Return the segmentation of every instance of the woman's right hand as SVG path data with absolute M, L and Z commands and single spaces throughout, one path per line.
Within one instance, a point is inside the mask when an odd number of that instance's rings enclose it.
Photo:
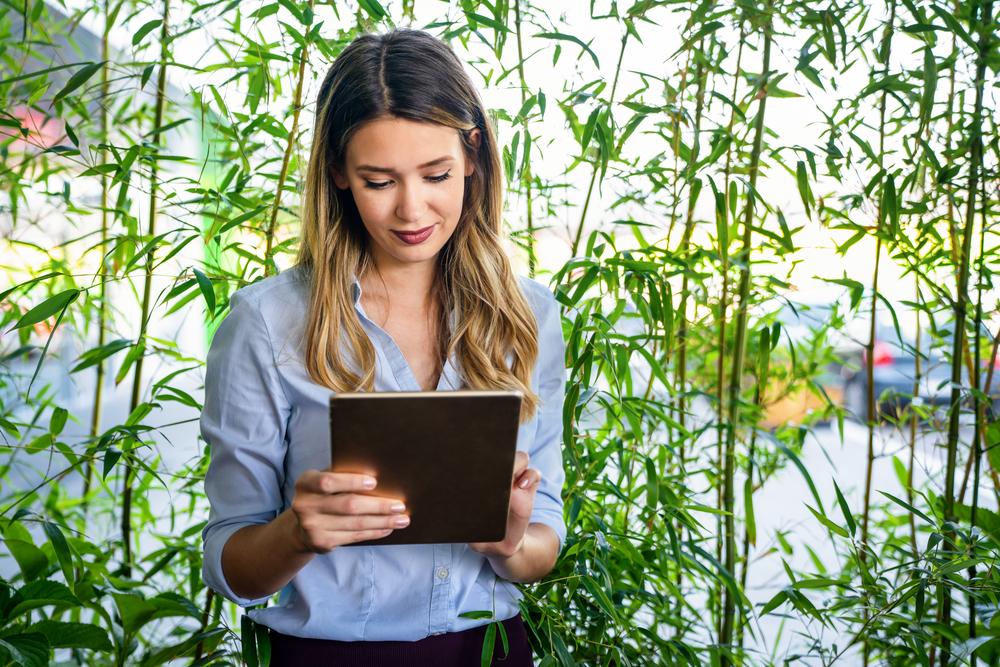
M 360 492 L 371 491 L 377 481 L 369 475 L 333 472 L 329 469 L 321 471 L 313 469 L 305 471 L 296 481 L 294 498 L 290 510 L 297 523 L 297 536 L 303 551 L 323 554 L 341 545 L 385 537 L 395 529 L 402 528 L 409 524 L 405 505 L 398 499 L 365 495 Z

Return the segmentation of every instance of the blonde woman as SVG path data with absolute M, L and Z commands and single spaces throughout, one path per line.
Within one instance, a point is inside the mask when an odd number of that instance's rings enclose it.
M 501 620 L 511 648 L 506 656 L 497 640 L 497 664 L 533 665 L 515 582 L 535 582 L 552 570 L 566 535 L 561 494 L 564 477 L 561 452 L 565 351 L 558 306 L 549 288 L 513 273 L 501 245 L 502 175 L 495 135 L 474 85 L 449 47 L 424 31 L 397 30 L 357 38 L 336 58 L 319 91 L 303 207 L 300 255 L 295 267 L 233 293 L 230 312 L 217 331 L 208 356 L 201 431 L 212 452 L 205 485 L 212 511 L 204 532 L 204 581 L 240 606 L 258 605 L 280 590 L 276 605 L 249 611 L 254 620 L 269 627 L 274 665 L 478 665 L 486 623 Z M 331 392 L 445 390 L 462 388 L 520 390 L 524 396 L 505 540 L 497 543 L 342 546 L 406 529 L 407 509 L 398 499 L 377 497 L 377 479 L 329 470 L 328 400 Z M 489 609 L 493 619 L 465 613 Z M 399 447 L 406 447 L 406 433 L 399 433 Z

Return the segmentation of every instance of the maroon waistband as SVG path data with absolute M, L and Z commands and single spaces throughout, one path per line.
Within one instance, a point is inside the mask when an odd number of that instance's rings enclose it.
M 418 641 L 346 641 L 296 637 L 270 630 L 271 667 L 416 667 L 466 667 L 479 666 L 488 625 L 482 625 L 462 631 L 429 636 Z M 509 667 L 534 667 L 523 618 L 518 614 L 501 622 L 508 638 L 509 651 L 505 652 L 499 628 L 494 631 L 493 665 Z

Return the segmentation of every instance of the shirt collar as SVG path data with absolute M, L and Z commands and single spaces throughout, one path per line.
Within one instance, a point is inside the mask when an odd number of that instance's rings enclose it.
M 352 293 L 354 305 L 357 306 L 359 303 L 360 297 L 362 292 L 360 282 L 357 276 L 354 274 L 352 285 Z

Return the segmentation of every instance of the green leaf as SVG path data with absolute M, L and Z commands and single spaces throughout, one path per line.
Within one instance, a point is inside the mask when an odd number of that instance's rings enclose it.
M 937 525 L 937 522 L 932 519 L 926 514 L 913 506 L 909 503 L 893 495 L 880 490 L 879 493 L 885 496 L 895 503 L 908 510 L 933 526 Z
M 585 43 L 575 36 L 566 34 L 559 32 L 540 32 L 533 36 L 547 39 L 569 41 L 574 43 L 581 47 L 592 59 L 596 67 L 600 67 L 599 59 L 590 46 L 589 43 Z
M 46 579 L 30 582 L 16 592 L 14 599 L 18 601 L 8 615 L 8 618 L 13 618 L 26 611 L 46 606 L 64 607 L 69 606 L 77 606 L 81 603 L 66 585 L 58 582 Z
M 823 514 L 814 509 L 809 504 L 805 504 L 807 508 L 817 520 L 835 534 L 845 538 L 850 538 L 850 535 L 847 530 L 835 523 Z
M 919 114 L 921 127 L 926 126 L 932 113 L 938 76 L 937 63 L 931 46 L 927 45 L 924 49 L 924 59 L 923 70 L 924 86 L 921 97 Z
M 493 612 L 488 610 L 474 610 L 465 612 L 459 614 L 459 617 L 463 618 L 478 619 L 488 619 L 493 618 Z
M 209 315 L 214 314 L 216 307 L 216 302 L 214 288 L 209 278 L 202 272 L 198 268 L 193 269 L 200 289 L 206 301 Z
M 95 365 L 118 352 L 130 346 L 133 341 L 126 339 L 118 339 L 89 350 L 79 357 L 79 362 L 71 369 L 71 373 L 77 372 Z
M 504 33 L 511 32 L 509 28 L 501 22 L 489 17 L 473 12 L 466 11 L 465 14 L 471 23 L 482 24 L 490 27 L 495 31 Z
M 139 44 L 145 36 L 158 27 L 163 23 L 163 18 L 151 20 L 141 26 L 132 38 L 132 45 L 135 46 Z
M 18 564 L 25 581 L 32 581 L 42 574 L 49 567 L 49 562 L 43 551 L 28 541 L 12 538 L 8 536 L 4 540 L 5 545 Z
M 646 485 L 646 505 L 651 511 L 655 511 L 659 501 L 659 483 L 658 476 L 655 464 L 651 457 L 647 456 L 645 457 Z
M 68 416 L 68 412 L 65 408 L 59 407 L 55 407 L 50 418 L 49 431 L 53 436 L 58 436 L 64 429 Z
M 744 507 L 746 518 L 746 529 L 750 545 L 756 546 L 756 527 L 753 503 L 753 493 L 751 479 L 747 478 L 744 483 Z
M 241 617 L 241 634 L 242 654 L 246 667 L 260 667 L 260 663 L 257 650 L 254 626 L 254 622 L 245 613 Z
M 376 0 L 359 0 L 360 7 L 373 19 L 377 21 L 387 17 L 388 13 L 380 3 Z
M 806 216 L 809 217 L 811 214 L 811 208 L 814 203 L 813 196 L 809 185 L 806 164 L 801 160 L 797 162 L 796 173 L 797 182 L 799 193 L 805 209 Z
M 24 667 L 45 667 L 49 664 L 50 648 L 43 634 L 35 632 L 7 635 L 0 638 L 0 648 L 5 649 L 15 664 Z
M 78 648 L 102 651 L 111 651 L 113 646 L 106 631 L 99 626 L 83 623 L 54 621 L 46 619 L 32 624 L 31 629 L 45 636 L 51 648 Z
M 487 627 L 484 637 L 481 655 L 481 667 L 490 667 L 493 661 L 493 655 L 495 643 L 496 631 L 496 623 L 490 623 Z
M 73 562 L 68 543 L 61 529 L 55 524 L 46 520 L 43 524 L 43 529 L 51 544 L 55 553 L 67 583 L 72 586 L 74 581 L 73 566 Z
M 72 75 L 62 89 L 53 97 L 53 104 L 59 101 L 72 92 L 81 86 L 95 74 L 103 66 L 103 62 L 92 62 L 85 65 Z
M 27 326 L 31 326 L 45 320 L 64 309 L 79 296 L 81 290 L 73 288 L 54 295 L 27 311 L 9 331 Z
M 768 614 L 785 602 L 788 598 L 787 592 L 783 589 L 764 605 L 760 612 L 761 616 Z
M 856 532 L 856 523 L 845 498 L 835 480 L 834 479 L 835 494 L 839 505 L 843 514 L 849 530 L 852 535 Z

